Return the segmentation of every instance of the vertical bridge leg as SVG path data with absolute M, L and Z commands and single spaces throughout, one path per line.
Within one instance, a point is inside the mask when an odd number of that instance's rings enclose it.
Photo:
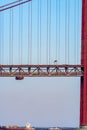
M 82 128 L 80 129 L 83 130 L 83 128 L 87 130 L 87 128 L 84 128 L 87 127 L 87 0 L 82 0 L 82 35 L 81 50 L 81 64 L 85 65 L 84 66 L 84 77 L 81 77 L 81 86 L 80 101 L 80 126 L 84 127 Z

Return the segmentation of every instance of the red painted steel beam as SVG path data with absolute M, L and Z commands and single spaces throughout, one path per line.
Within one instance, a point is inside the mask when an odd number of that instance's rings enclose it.
M 24 4 L 31 1 L 32 0 L 28 0 L 22 1 L 24 0 L 19 0 L 14 2 L 1 6 L 0 7 L 0 12 L 7 10 L 14 7 L 18 6 L 22 4 Z
M 81 51 L 81 63 L 84 67 L 84 75 L 85 76 L 81 77 L 81 86 L 80 101 L 80 125 L 83 126 L 87 126 L 87 0 L 82 0 L 82 36 Z
M 26 64 L 28 65 L 0 65 L 0 77 L 16 77 L 16 79 L 23 79 L 25 77 L 56 77 L 61 76 L 59 77 L 64 76 L 65 78 L 65 76 L 71 77 L 75 76 L 73 77 L 79 77 L 83 76 L 84 71 L 83 70 L 83 66 L 81 65 L 65 65 L 67 64 L 63 65 L 64 64 L 60 65 L 55 64 L 53 65 L 54 64 L 50 65 L 30 65 Z
M 82 67 L 83 69 L 83 65 L 79 65 L 78 63 L 78 65 L 68 64 L 49 64 L 51 65 L 43 64 L 38 64 L 40 65 L 36 64 L 33 64 L 29 65 L 31 64 L 27 64 L 17 65 L 19 64 L 15 65 L 14 64 L 10 65 L 4 65 L 0 64 L 0 69 L 1 67 L 4 68 L 8 68 L 13 67 L 11 68 L 21 67 L 25 67 L 23 68 L 29 67 L 33 67 L 31 68 L 36 67 L 40 67 L 44 68 L 51 67 L 59 67 L 64 68 L 62 67 L 66 68 L 65 67 L 69 68 L 73 68 L 80 67 L 81 68 Z

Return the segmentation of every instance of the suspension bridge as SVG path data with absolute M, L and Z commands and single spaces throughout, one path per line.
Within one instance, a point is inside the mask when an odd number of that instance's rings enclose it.
M 25 77 L 59 77 L 63 76 L 64 77 L 80 77 L 81 92 L 80 95 L 80 125 L 83 126 L 87 126 L 87 44 L 87 0 L 82 0 L 73 1 L 65 0 L 63 4 L 60 0 L 45 0 L 41 2 L 41 0 L 36 0 L 36 4 L 34 0 L 18 0 L 10 3 L 2 4 L 0 7 L 0 77 L 15 77 L 16 80 L 21 80 Z M 80 42 L 81 44 L 81 48 L 80 47 Z M 74 5 L 73 7 L 70 5 Z M 80 13 L 81 10 L 81 15 Z

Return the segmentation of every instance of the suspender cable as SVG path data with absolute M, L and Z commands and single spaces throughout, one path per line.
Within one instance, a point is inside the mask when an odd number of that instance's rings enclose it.
M 11 64 L 11 8 L 10 10 L 10 19 L 9 23 L 10 21 L 9 28 L 9 64 Z
M 20 14 L 21 12 L 20 16 L 21 14 L 20 21 L 21 19 L 20 23 L 21 21 L 20 26 L 20 42 L 21 40 L 20 44 L 21 50 L 20 48 L 21 51 L 21 55 L 20 53 L 21 57 L 21 65 L 22 63 L 22 52 L 23 54 L 22 49 L 23 51 L 22 47 L 23 41 L 22 42 L 23 32 L 23 6 L 21 4 L 21 10 Z
M 40 65 L 41 63 L 41 51 L 42 53 L 41 46 L 41 0 L 40 1 L 40 57 L 39 55 L 40 59 Z
M 23 13 L 22 12 L 22 6 L 19 5 L 19 64 L 22 64 L 22 19 L 23 21 L 22 17 Z
M 13 63 L 13 8 L 12 11 L 12 50 L 11 48 L 12 52 L 12 65 Z
M 31 17 L 30 24 L 31 26 L 30 31 L 31 32 L 30 39 L 30 64 L 32 64 L 32 1 L 31 4 L 31 9 L 30 7 L 31 11 Z
M 77 48 L 76 44 L 77 46 L 76 41 L 76 0 L 74 4 L 75 4 L 74 7 L 75 5 L 74 10 L 74 57 L 75 61 L 74 61 L 76 64 L 76 56 L 77 58 L 76 53 L 76 48 Z
M 28 65 L 30 62 L 30 34 L 31 36 L 30 31 L 30 3 L 28 3 Z
M 3 21 L 4 23 L 3 18 L 3 13 L 0 13 L 0 64 L 2 64 L 2 59 L 3 57 L 2 58 L 3 54 Z
M 70 19 L 69 15 L 71 15 L 69 13 L 70 9 L 70 5 L 69 0 L 66 0 L 66 2 L 65 9 L 66 7 L 65 12 L 65 63 L 69 64 L 69 24 L 70 20 L 68 19 Z
M 58 60 L 58 0 L 56 0 L 56 60 Z
M 51 0 L 50 0 L 49 5 L 50 5 L 49 10 L 49 65 L 50 63 L 51 58 L 50 60 L 51 57 Z
M 65 2 L 65 64 L 67 64 L 67 0 Z
M 32 3 L 29 3 L 28 6 L 28 64 L 31 64 L 32 60 Z
M 49 7 L 48 4 L 48 0 L 47 1 L 47 64 L 50 64 L 50 53 L 51 45 L 50 47 L 51 41 L 51 0 L 49 2 Z
M 58 20 L 59 18 L 59 22 L 58 29 L 59 27 L 58 31 L 59 32 L 58 35 L 59 33 L 58 39 L 58 60 L 60 64 L 60 0 L 59 1 L 59 7 L 58 5 L 59 11 L 58 9 L 59 14 L 57 15 L 59 15 Z
M 39 27 L 40 23 L 39 17 L 40 9 L 39 0 L 38 0 L 38 1 L 37 5 L 38 3 L 37 11 L 37 64 L 39 64 L 39 60 L 40 50 L 39 46 L 40 42 L 39 40 L 40 38 L 39 39 L 40 35 L 40 30 L 39 32 L 40 28 L 40 25 Z
M 79 52 L 79 44 L 78 46 L 79 42 L 79 36 L 80 36 L 78 32 L 80 32 L 80 24 L 79 20 L 80 22 L 80 17 L 79 4 L 79 0 L 77 2 L 77 25 L 76 23 L 77 29 L 76 33 L 77 37 L 77 42 L 76 40 L 77 44 L 77 51 L 76 49 L 77 55 L 76 64 L 79 64 L 80 60 L 79 62 L 79 56 L 78 58 Z
M 70 0 L 68 0 L 68 24 L 67 28 L 68 26 L 67 32 L 68 30 L 68 42 L 67 40 L 68 44 L 68 65 L 69 63 L 69 38 L 70 34 L 69 36 L 69 30 L 70 18 Z
M 79 39 L 80 34 L 79 36 L 78 32 L 82 32 L 80 30 L 80 9 L 79 11 L 80 7 L 80 3 L 79 0 L 78 1 L 77 6 L 78 12 L 77 10 L 77 64 L 81 63 L 80 62 L 79 55 L 80 55 L 79 50 L 80 52 L 79 48 L 79 44 L 80 38 Z
M 2 64 L 4 64 L 4 11 L 2 14 L 2 19 L 1 23 L 2 29 L 2 36 L 1 37 L 2 41 L 1 44 L 2 42 L 1 46 L 2 52 L 1 50 L 2 54 L 1 56 L 2 58 Z
M 69 64 L 69 43 L 70 33 L 69 31 L 70 27 L 69 29 L 70 23 L 70 1 L 68 0 L 66 0 L 65 11 L 65 63 L 68 64 Z
M 1 31 L 0 32 L 0 65 L 1 63 Z M 1 23 L 1 12 L 0 15 L 0 30 L 3 30 L 2 29 L 1 26 L 2 28 Z
M 9 64 L 13 64 L 13 9 L 11 7 L 10 12 L 10 19 L 9 32 Z
M 38 0 L 38 8 L 37 12 L 38 12 L 37 25 L 37 54 L 38 60 L 38 64 L 41 64 L 41 0 Z
M 20 4 L 19 7 L 19 55 L 18 53 L 19 57 L 19 65 L 21 61 L 20 60 Z
M 46 62 L 48 65 L 48 58 L 49 60 L 48 53 L 48 0 L 47 1 L 47 43 L 46 41 L 47 45 L 47 47 L 46 54 L 47 52 L 46 57 L 47 61 Z

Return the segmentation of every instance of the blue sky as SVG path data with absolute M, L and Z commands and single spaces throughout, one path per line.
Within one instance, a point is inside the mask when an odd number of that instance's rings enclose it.
M 0 30 L 2 30 L 0 33 L 0 60 L 1 64 L 53 64 L 53 62 L 56 58 L 58 60 L 58 64 L 80 64 L 80 60 L 81 30 L 81 0 L 60 0 L 60 14 L 59 11 L 59 0 L 32 0 L 32 12 L 31 10 L 31 2 L 20 7 L 20 13 L 19 11 L 19 7 L 14 8 L 13 10 L 9 10 L 0 13 Z M 0 86 L 0 100 L 1 104 L 0 111 L 0 125 L 16 125 L 25 126 L 26 122 L 30 122 L 32 126 L 48 127 L 51 126 L 59 126 L 63 127 L 66 126 L 79 127 L 79 119 L 80 87 L 80 78 L 67 78 L 26 78 L 22 81 L 17 81 L 13 78 L 0 78 L 1 85 Z M 5 1 L 1 0 L 0 5 L 8 3 L 13 1 L 11 0 Z M 31 11 L 32 13 L 32 19 L 31 18 Z M 13 11 L 13 18 L 12 16 L 12 12 Z M 46 5 L 48 1 L 48 6 Z M 69 16 L 69 21 L 67 20 Z M 12 23 L 12 18 L 14 19 Z M 31 25 L 31 20 L 33 21 Z M 47 14 L 48 11 L 48 16 Z

